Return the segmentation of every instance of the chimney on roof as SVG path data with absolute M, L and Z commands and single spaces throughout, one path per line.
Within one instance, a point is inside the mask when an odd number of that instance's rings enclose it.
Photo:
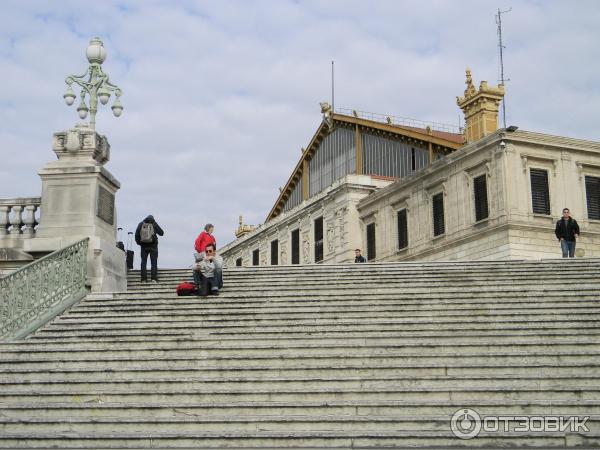
M 474 86 L 471 75 L 471 71 L 468 67 L 466 70 L 466 88 L 464 93 L 464 97 L 457 97 L 457 105 L 462 109 L 465 119 L 465 138 L 467 143 L 476 141 L 496 131 L 498 127 L 498 118 L 499 104 L 504 95 L 504 86 L 501 84 L 496 87 L 488 86 L 487 81 L 481 81 L 478 91 Z

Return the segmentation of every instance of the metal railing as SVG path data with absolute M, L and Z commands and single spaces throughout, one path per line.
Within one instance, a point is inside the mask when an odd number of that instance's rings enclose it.
M 352 116 L 368 120 L 395 125 L 425 129 L 429 127 L 433 130 L 458 134 L 462 134 L 463 131 L 461 127 L 449 124 L 437 122 L 430 122 L 409 118 L 399 116 L 389 115 L 350 109 L 346 108 L 336 108 L 335 112 L 343 115 Z
M 87 293 L 85 285 L 87 252 L 89 237 L 43 257 L 0 279 L 0 340 L 13 340 L 22 339 L 84 297 Z

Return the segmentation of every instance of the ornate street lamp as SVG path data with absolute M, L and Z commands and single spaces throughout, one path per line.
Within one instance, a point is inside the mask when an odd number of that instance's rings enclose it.
M 101 65 L 106 58 L 107 53 L 100 38 L 94 37 L 90 42 L 86 50 L 86 55 L 90 65 L 82 75 L 70 75 L 66 77 L 65 81 L 68 87 L 63 97 L 67 105 L 70 106 L 74 104 L 76 96 L 72 88 L 73 82 L 81 87 L 80 102 L 77 109 L 80 118 L 85 119 L 90 112 L 90 128 L 95 129 L 95 119 L 98 103 L 98 99 L 102 105 L 106 105 L 113 91 L 115 95 L 115 100 L 111 108 L 115 116 L 119 117 L 123 111 L 123 107 L 120 100 L 122 93 L 121 89 L 110 82 L 109 77 L 102 69 Z M 89 109 L 86 103 L 86 96 L 89 96 Z

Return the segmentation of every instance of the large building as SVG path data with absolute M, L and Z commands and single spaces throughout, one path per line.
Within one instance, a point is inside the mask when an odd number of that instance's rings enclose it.
M 499 104 L 504 94 L 503 86 L 491 87 L 483 80 L 477 89 L 467 69 L 466 91 L 456 102 L 465 114 L 465 130 L 457 130 L 437 124 L 404 123 L 392 117 L 366 115 L 356 112 L 333 112 L 327 103 L 321 104 L 323 119 L 263 224 L 255 228 L 240 224 L 235 240 L 220 250 L 227 264 L 240 266 L 346 262 L 353 260 L 355 248 L 363 248 L 369 261 L 428 260 L 533 259 L 560 256 L 560 251 L 554 233 L 554 223 L 567 205 L 583 229 L 579 248 L 588 256 L 600 256 L 600 143 L 524 131 L 512 127 L 497 129 Z

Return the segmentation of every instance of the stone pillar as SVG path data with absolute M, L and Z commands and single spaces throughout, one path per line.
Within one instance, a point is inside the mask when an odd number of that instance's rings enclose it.
M 106 138 L 84 125 L 79 125 L 70 130 L 54 134 L 53 149 L 59 160 L 49 163 L 38 172 L 42 180 L 41 216 L 35 239 L 28 240 L 25 244 L 25 250 L 31 252 L 53 251 L 86 237 L 90 237 L 87 274 L 93 292 L 126 290 L 126 270 L 124 253 L 116 247 L 117 221 L 115 203 L 115 197 L 120 185 L 114 176 L 102 166 L 109 160 L 110 147 Z
M 25 226 L 22 232 L 25 236 L 29 236 L 30 237 L 34 235 L 34 227 L 36 223 L 35 217 L 35 213 L 37 209 L 37 205 L 26 205 L 25 208 L 25 217 L 23 218 L 23 222 Z
M 8 234 L 9 216 L 10 208 L 11 207 L 7 206 L 0 205 L 0 236 L 3 236 Z
M 12 211 L 13 215 L 10 221 L 11 226 L 10 233 L 12 235 L 17 235 L 21 234 L 22 216 L 23 206 L 17 205 L 19 206 L 13 206 Z

